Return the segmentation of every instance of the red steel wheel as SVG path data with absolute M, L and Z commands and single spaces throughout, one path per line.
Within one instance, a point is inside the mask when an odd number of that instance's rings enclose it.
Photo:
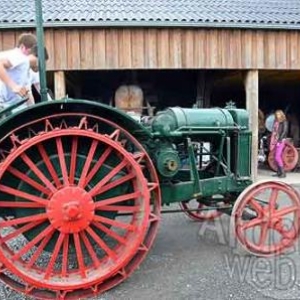
M 296 167 L 298 162 L 299 154 L 297 150 L 291 143 L 287 142 L 286 143 L 282 154 L 282 158 L 284 165 L 284 169 L 286 172 L 291 171 Z M 277 171 L 277 165 L 275 161 L 275 151 L 273 150 L 269 152 L 268 159 L 268 163 L 270 167 L 273 171 Z
M 193 199 L 188 201 L 184 201 L 180 203 L 179 204 L 184 213 L 191 219 L 195 221 L 199 221 L 212 220 L 220 216 L 222 213 L 221 211 L 211 208 L 210 207 L 198 202 L 196 199 Z M 192 210 L 193 211 L 188 211 L 188 210 Z
M 50 130 L 41 131 L 33 137 L 26 137 L 22 140 L 15 139 L 16 135 L 12 134 L 16 146 L 2 162 L 0 170 L 0 206 L 11 218 L 0 219 L 0 259 L 2 263 L 0 278 L 14 289 L 40 299 L 77 299 L 90 296 L 109 289 L 123 281 L 136 269 L 148 252 L 156 235 L 160 212 L 160 195 L 158 179 L 150 159 L 139 143 L 127 132 L 111 122 L 92 116 L 91 119 L 115 129 L 111 134 L 102 134 L 98 132 L 98 127 L 88 128 L 88 117 L 80 122 L 80 126 L 66 126 L 68 118 L 64 115 L 63 126 L 58 127 L 50 126 L 51 118 L 37 121 Z M 123 148 L 119 140 L 121 134 L 130 142 L 135 145 L 135 151 L 131 153 Z
M 295 244 L 298 237 L 300 227 L 299 223 L 300 213 L 300 197 L 297 191 L 292 187 L 286 183 L 274 181 L 262 181 L 251 185 L 242 192 L 235 203 L 232 213 L 231 220 L 231 230 L 238 242 L 246 251 L 259 256 L 268 256 L 280 254 Z

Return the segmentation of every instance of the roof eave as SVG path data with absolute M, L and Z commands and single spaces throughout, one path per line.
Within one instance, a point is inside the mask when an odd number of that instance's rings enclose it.
M 243 29 L 260 29 L 264 30 L 268 29 L 277 30 L 300 30 L 300 24 L 278 24 L 256 23 L 218 22 L 210 22 L 166 21 L 53 21 L 51 22 L 44 22 L 43 26 L 46 28 L 57 28 L 92 27 L 137 27 L 160 28 L 172 27 L 183 28 L 189 27 L 190 28 L 220 28 Z M 35 28 L 35 22 L 27 22 L 1 23 L 0 21 L 0 29 L 6 29 Z

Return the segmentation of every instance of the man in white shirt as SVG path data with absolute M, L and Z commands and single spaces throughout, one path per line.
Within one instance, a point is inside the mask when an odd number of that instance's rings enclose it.
M 0 107 L 4 108 L 12 104 L 18 97 L 25 98 L 28 94 L 28 88 L 27 88 L 29 77 L 29 73 L 30 67 L 36 68 L 38 63 L 37 53 L 32 52 L 33 47 L 37 44 L 36 37 L 32 34 L 22 34 L 18 40 L 17 47 L 13 49 L 1 52 L 0 53 Z

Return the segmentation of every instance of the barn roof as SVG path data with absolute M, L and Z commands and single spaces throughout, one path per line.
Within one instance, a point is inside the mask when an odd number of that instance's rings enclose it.
M 300 0 L 43 0 L 44 20 L 45 27 L 76 27 L 87 26 L 94 27 L 98 26 L 109 27 L 117 26 L 124 27 L 140 26 L 149 27 L 213 27 L 279 29 L 300 29 Z M 0 28 L 22 28 L 35 26 L 34 0 L 0 0 Z

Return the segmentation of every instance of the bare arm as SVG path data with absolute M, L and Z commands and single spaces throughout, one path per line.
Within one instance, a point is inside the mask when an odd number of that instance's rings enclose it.
M 13 89 L 13 88 L 16 84 L 9 76 L 6 70 L 12 67 L 11 63 L 7 59 L 3 59 L 1 60 L 0 61 L 0 80 L 4 82 L 9 88 Z
M 0 80 L 6 85 L 15 93 L 21 96 L 21 97 L 25 97 L 27 94 L 27 89 L 24 87 L 17 85 L 9 76 L 6 70 L 12 66 L 8 59 L 3 59 L 1 60 L 0 61 Z

